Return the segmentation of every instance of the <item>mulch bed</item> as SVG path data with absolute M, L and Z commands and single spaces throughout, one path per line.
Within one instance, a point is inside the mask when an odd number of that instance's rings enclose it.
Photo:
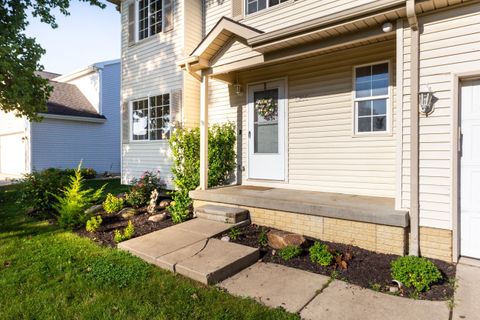
M 344 270 L 333 266 L 323 267 L 310 261 L 307 249 L 304 249 L 301 255 L 286 262 L 276 254 L 276 250 L 269 247 L 261 247 L 258 243 L 258 238 L 262 228 L 255 225 L 250 225 L 245 227 L 240 228 L 241 234 L 236 240 L 229 241 L 253 247 L 260 248 L 262 261 L 279 264 L 312 272 L 328 276 L 333 276 L 339 279 L 362 287 L 376 290 L 382 292 L 389 293 L 389 287 L 393 285 L 391 276 L 390 265 L 393 260 L 399 256 L 395 255 L 377 253 L 354 246 L 323 241 L 320 242 L 327 244 L 331 252 L 345 253 L 350 252 L 353 257 L 348 263 L 348 268 Z M 449 283 L 449 279 L 455 279 L 455 265 L 439 260 L 429 259 L 437 266 L 442 273 L 444 277 L 439 283 L 432 285 L 429 291 L 421 293 L 415 298 L 426 300 L 448 300 L 453 296 L 454 290 L 453 286 Z M 414 297 L 414 290 L 407 289 L 404 291 L 395 294 L 406 297 Z M 306 248 L 313 244 L 314 239 L 309 239 Z M 228 235 L 228 232 L 218 237 Z M 265 230 L 272 230 L 271 227 Z
M 103 212 L 102 217 L 103 221 L 100 227 L 96 232 L 92 233 L 87 232 L 84 228 L 74 231 L 81 236 L 87 237 L 104 246 L 116 247 L 117 243 L 113 240 L 114 236 L 114 230 L 119 229 L 123 230 L 127 225 L 129 220 L 133 223 L 135 232 L 133 238 L 137 237 L 162 229 L 169 227 L 173 225 L 171 218 L 167 215 L 167 219 L 160 222 L 154 222 L 148 221 L 149 215 L 146 211 L 146 207 L 137 209 L 138 214 L 129 219 L 124 219 L 120 216 L 116 214 L 107 215 Z M 165 210 L 162 210 L 155 213 L 157 214 L 165 212 Z

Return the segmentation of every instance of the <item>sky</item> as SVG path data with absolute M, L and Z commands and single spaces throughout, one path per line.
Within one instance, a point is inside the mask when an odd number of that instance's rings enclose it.
M 120 13 L 115 9 L 115 5 L 108 3 L 104 10 L 76 0 L 72 0 L 69 11 L 71 15 L 65 16 L 58 12 L 55 13 L 58 25 L 58 29 L 52 29 L 49 25 L 42 23 L 37 18 L 29 17 L 30 24 L 25 31 L 28 36 L 36 38 L 36 42 L 40 44 L 46 51 L 41 61 L 46 71 L 64 74 L 90 65 L 96 62 L 120 58 Z

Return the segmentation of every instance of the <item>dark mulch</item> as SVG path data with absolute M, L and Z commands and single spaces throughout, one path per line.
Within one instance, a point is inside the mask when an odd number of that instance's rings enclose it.
M 377 290 L 383 292 L 389 292 L 389 287 L 393 285 L 390 270 L 390 264 L 398 255 L 385 254 L 377 253 L 354 246 L 323 241 L 319 241 L 326 244 L 332 252 L 344 254 L 350 252 L 353 257 L 348 263 L 348 268 L 344 270 L 333 266 L 323 267 L 310 261 L 307 249 L 304 249 L 301 255 L 288 261 L 281 259 L 271 247 L 260 247 L 258 243 L 258 238 L 262 228 L 255 225 L 251 225 L 240 228 L 241 234 L 238 239 L 230 241 L 237 243 L 253 247 L 261 248 L 262 261 L 267 262 L 275 263 L 316 273 L 329 276 L 333 276 L 341 280 L 363 287 Z M 437 266 L 442 273 L 444 277 L 439 283 L 432 285 L 430 290 L 419 295 L 415 298 L 426 300 L 448 300 L 453 296 L 454 290 L 448 279 L 455 279 L 455 266 L 440 260 L 429 259 Z M 398 295 L 408 297 L 414 297 L 413 290 L 408 289 Z M 314 239 L 309 239 L 306 248 L 313 244 Z M 267 231 L 272 229 L 263 228 Z
M 152 232 L 172 226 L 174 224 L 169 216 L 165 221 L 155 222 L 148 221 L 149 215 L 146 211 L 146 207 L 138 209 L 138 214 L 129 219 L 124 219 L 120 216 L 116 214 L 108 215 L 102 214 L 103 221 L 101 226 L 96 232 L 92 233 L 87 232 L 84 228 L 75 231 L 80 235 L 91 239 L 102 245 L 113 247 L 117 247 L 113 239 L 114 237 L 114 230 L 119 229 L 123 230 L 127 225 L 129 220 L 133 223 L 135 232 L 133 237 L 138 237 Z M 162 213 L 166 211 L 163 210 L 156 213 Z

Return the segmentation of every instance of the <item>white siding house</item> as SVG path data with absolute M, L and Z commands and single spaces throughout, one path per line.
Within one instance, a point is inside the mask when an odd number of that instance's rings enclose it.
M 1 160 L 0 173 L 5 175 L 16 176 L 35 170 L 40 170 L 48 168 L 75 168 L 82 159 L 83 166 L 95 169 L 99 173 L 107 172 L 120 173 L 120 64 L 118 60 L 98 63 L 67 75 L 59 75 L 48 73 L 41 74 L 48 77 L 54 87 L 54 91 L 47 105 L 48 111 L 42 115 L 44 119 L 40 122 L 30 122 L 25 119 L 16 117 L 12 114 L 1 114 L 0 119 L 0 156 Z
M 246 198 L 217 196 L 214 189 L 192 193 L 196 206 L 206 202 L 217 202 L 249 208 L 253 222 L 330 240 L 351 243 L 384 252 L 420 254 L 454 262 L 461 255 L 480 258 L 479 238 L 475 235 L 480 225 L 480 204 L 473 195 L 480 182 L 460 174 L 467 171 L 477 178 L 480 171 L 479 93 L 480 63 L 480 5 L 477 1 L 409 0 L 287 0 L 283 1 L 225 0 L 156 0 L 174 8 L 167 28 L 139 40 L 138 0 L 112 0 L 120 5 L 122 17 L 122 103 L 123 109 L 122 178 L 125 183 L 147 170 L 159 169 L 168 181 L 171 161 L 166 136 L 160 140 L 154 135 L 131 131 L 138 102 L 165 93 L 170 93 L 170 123 L 180 121 L 187 127 L 199 125 L 202 133 L 209 124 L 231 121 L 237 125 L 237 184 L 270 189 L 288 190 L 294 194 L 317 192 L 318 199 L 329 193 L 337 197 L 366 197 L 370 203 L 388 203 L 389 213 L 374 212 L 374 217 L 405 214 L 407 225 L 384 222 L 373 223 L 357 216 L 331 218 L 321 209 L 306 212 L 282 210 L 265 204 L 252 206 Z M 271 94 L 279 114 L 271 121 L 259 118 L 258 97 Z M 433 96 L 432 111 L 422 112 L 422 97 Z M 208 177 L 208 166 L 201 160 L 201 177 Z M 327 230 L 328 222 L 348 230 Z M 142 105 L 146 111 L 155 107 L 148 102 Z M 200 189 L 206 189 L 206 178 L 201 178 Z M 181 99 L 172 100 L 174 92 L 180 92 Z M 206 134 L 201 141 L 207 144 Z

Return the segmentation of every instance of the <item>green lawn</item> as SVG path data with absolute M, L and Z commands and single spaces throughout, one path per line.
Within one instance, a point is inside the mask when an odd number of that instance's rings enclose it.
M 56 226 L 34 220 L 26 216 L 22 207 L 15 203 L 17 192 L 16 186 L 0 187 L 0 319 L 298 319 L 297 315 L 289 314 L 279 309 L 271 310 L 251 300 L 234 297 L 213 287 L 206 287 L 182 277 L 177 276 L 150 265 L 126 253 L 99 246 L 87 239 L 81 238 L 71 232 L 63 231 Z M 115 181 L 107 185 L 107 192 L 117 193 L 126 190 Z M 90 181 L 89 185 L 100 185 L 106 182 Z

